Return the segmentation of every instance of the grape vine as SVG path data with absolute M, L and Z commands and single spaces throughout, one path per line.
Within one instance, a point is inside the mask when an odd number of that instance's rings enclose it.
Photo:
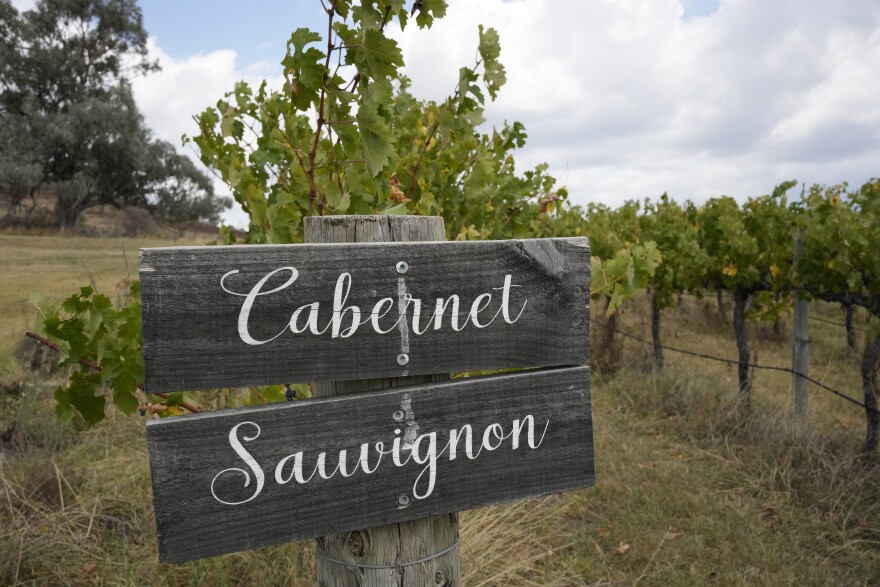
M 183 140 L 195 146 L 203 163 L 225 182 L 250 219 L 244 244 L 281 244 L 302 242 L 304 216 L 336 214 L 411 214 L 443 216 L 449 239 L 502 239 L 589 235 L 600 240 L 606 236 L 590 225 L 590 213 L 569 204 L 567 191 L 549 173 L 546 163 L 517 174 L 513 153 L 528 139 L 524 126 L 516 121 L 487 132 L 480 131 L 487 102 L 495 100 L 507 77 L 500 59 L 500 39 L 494 28 L 477 28 L 477 58 L 472 65 L 460 68 L 458 80 L 445 101 L 417 100 L 402 70 L 405 61 L 397 42 L 385 33 L 389 26 L 428 28 L 448 10 L 445 0 L 360 2 L 338 0 L 323 5 L 328 22 L 324 32 L 299 28 L 291 34 L 283 61 L 285 86 L 272 90 L 265 81 L 255 89 L 241 81 L 213 106 L 195 117 L 200 133 Z M 130 300 L 114 308 L 109 299 L 86 287 L 58 306 L 45 302 L 40 304 L 41 322 L 38 334 L 60 350 L 63 364 L 71 368 L 69 383 L 56 391 L 58 416 L 83 429 L 104 419 L 106 388 L 114 405 L 128 414 L 140 408 L 164 416 L 199 407 L 194 393 L 147 396 L 137 389 L 143 373 L 138 291 L 134 283 Z M 605 299 L 610 312 L 643 288 L 661 261 L 656 244 L 631 238 L 610 247 L 593 248 L 591 296 Z M 258 402 L 279 401 L 290 394 L 281 386 L 246 390 Z M 222 244 L 235 242 L 234 231 L 224 227 L 219 235 Z

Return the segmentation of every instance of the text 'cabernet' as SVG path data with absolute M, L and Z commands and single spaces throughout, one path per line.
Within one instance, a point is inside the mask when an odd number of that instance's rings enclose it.
M 448 312 L 448 327 L 457 332 L 462 331 L 469 323 L 479 329 L 486 328 L 500 317 L 508 324 L 514 324 L 525 310 L 528 300 L 523 300 L 515 316 L 511 311 L 511 289 L 521 287 L 512 283 L 512 275 L 505 275 L 502 286 L 491 289 L 500 293 L 500 302 L 493 315 L 491 307 L 493 295 L 492 291 L 479 294 L 473 300 L 463 316 L 459 314 L 462 301 L 457 294 L 436 298 L 431 314 L 423 317 L 423 301 L 407 293 L 404 279 L 398 279 L 397 297 L 382 297 L 364 312 L 359 306 L 347 302 L 352 286 L 351 273 L 341 273 L 336 280 L 330 317 L 322 320 L 320 302 L 310 302 L 296 307 L 292 312 L 287 323 L 273 337 L 260 339 L 253 337 L 249 325 L 250 313 L 262 299 L 291 287 L 300 275 L 296 267 L 280 267 L 269 272 L 255 283 L 248 292 L 236 291 L 226 283 L 228 278 L 239 273 L 239 269 L 230 271 L 221 277 L 220 286 L 226 293 L 244 298 L 238 317 L 238 333 L 242 341 L 250 345 L 262 345 L 277 339 L 288 330 L 296 334 L 307 333 L 321 336 L 329 331 L 331 338 L 348 338 L 367 323 L 376 334 L 388 334 L 403 324 L 408 327 L 410 314 L 412 331 L 418 336 L 430 330 L 441 330 L 444 326 L 444 315 Z M 270 289 L 264 289 L 271 278 L 279 273 L 283 276 L 287 271 L 290 275 L 284 283 Z M 398 312 L 391 314 L 396 306 Z

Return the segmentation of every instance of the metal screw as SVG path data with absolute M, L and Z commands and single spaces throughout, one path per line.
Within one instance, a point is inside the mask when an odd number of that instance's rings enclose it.
M 405 416 L 404 412 L 402 410 L 398 410 L 394 412 L 392 416 L 394 420 L 399 422 L 403 420 Z
M 409 264 L 404 261 L 399 261 L 396 265 L 396 269 L 398 273 L 403 274 L 405 274 L 408 270 L 409 266 L 407 265 Z
M 401 494 L 398 498 L 398 503 L 401 507 L 405 507 L 409 505 L 410 503 L 410 497 L 406 494 Z
M 408 364 L 409 360 L 409 358 L 407 354 L 403 353 L 397 356 L 397 361 L 399 365 L 404 366 Z

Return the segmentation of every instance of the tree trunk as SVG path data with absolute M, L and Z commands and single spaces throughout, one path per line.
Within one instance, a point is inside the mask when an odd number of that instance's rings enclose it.
M 866 345 L 863 355 L 861 370 L 867 425 L 864 449 L 866 453 L 876 453 L 880 436 L 880 412 L 878 412 L 878 398 L 877 379 L 878 361 L 880 361 L 880 334 Z
M 607 315 L 606 309 L 606 318 L 601 330 L 600 353 L 597 354 L 597 368 L 604 373 L 613 374 L 619 369 L 619 350 L 616 344 L 615 335 L 617 327 L 619 313 L 616 309 L 611 315 Z M 609 299 L 606 304 L 611 304 Z
M 785 340 L 784 329 L 784 323 L 781 316 L 777 315 L 773 323 L 772 330 L 774 342 L 782 342 Z M 781 293 L 777 292 L 774 295 L 774 300 L 778 305 L 782 298 Z
M 80 216 L 85 208 L 77 205 L 64 205 L 59 201 L 57 201 L 55 209 L 55 215 L 58 228 L 64 230 L 72 230 L 76 228 Z
M 418 560 L 444 550 L 454 543 L 458 534 L 458 516 L 453 513 L 316 539 L 318 548 L 328 557 L 355 565 L 370 565 L 386 567 L 377 569 L 343 565 L 317 557 L 317 584 L 322 587 L 391 587 L 460 586 L 460 553 L 457 547 L 441 556 L 416 565 L 396 566 L 404 563 Z M 343 242 L 388 242 L 446 240 L 443 219 L 439 217 L 391 216 L 338 216 L 334 217 L 309 217 L 305 219 L 305 241 L 312 243 Z M 312 386 L 314 397 L 358 392 L 448 379 L 448 375 L 442 374 L 354 381 L 317 383 Z
M 772 326 L 773 340 L 776 342 L 781 342 L 785 339 L 784 328 L 784 324 L 781 317 L 776 317 Z
M 856 336 L 854 324 L 854 306 L 850 304 L 842 304 L 845 315 L 845 323 L 848 347 L 852 349 L 856 348 Z
M 663 349 L 661 343 L 660 329 L 661 321 L 661 310 L 656 295 L 655 291 L 652 295 L 652 305 L 651 326 L 653 349 L 654 362 L 657 370 L 663 370 L 664 364 Z
M 723 323 L 726 324 L 728 323 L 723 297 L 723 288 L 716 288 L 716 298 L 719 315 Z
M 748 344 L 746 335 L 745 322 L 746 308 L 749 297 L 749 294 L 744 292 L 735 292 L 734 297 L 735 304 L 734 309 L 734 328 L 739 358 L 738 359 L 739 397 L 746 411 L 750 408 L 750 399 L 751 383 L 749 377 L 749 363 L 750 357 Z

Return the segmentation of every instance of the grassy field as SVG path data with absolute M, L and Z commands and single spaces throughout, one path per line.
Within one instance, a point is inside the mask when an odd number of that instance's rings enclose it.
M 736 395 L 736 367 L 667 352 L 665 372 L 653 373 L 645 344 L 622 340 L 622 367 L 616 374 L 593 373 L 593 394 L 597 484 L 595 488 L 462 514 L 463 585 L 744 585 L 793 585 L 864 586 L 880 584 L 880 487 L 877 470 L 858 457 L 864 431 L 864 414 L 857 408 L 811 386 L 808 421 L 797 423 L 789 416 L 789 375 L 756 370 L 752 413 L 746 418 L 731 401 Z M 3 335 L 2 360 L 21 381 L 10 404 L 12 429 L 0 430 L 0 585 L 310 585 L 314 567 L 313 545 L 303 542 L 176 565 L 157 563 L 143 419 L 108 411 L 108 422 L 78 437 L 56 422 L 50 401 L 53 382 L 15 367 L 10 354 L 19 330 L 32 320 L 20 307 L 33 290 L 59 298 L 93 277 L 99 288 L 110 293 L 126 272 L 120 240 L 0 237 L 0 259 L 6 276 L 17 276 L 0 293 Z M 730 327 L 722 322 L 713 303 L 686 297 L 682 307 L 665 311 L 663 333 L 666 344 L 730 358 L 736 355 Z M 829 323 L 811 323 L 811 375 L 854 396 L 860 387 L 857 355 L 846 347 L 844 330 Z M 787 366 L 790 360 L 789 343 L 772 339 L 769 328 L 751 327 L 752 343 L 762 364 Z M 639 299 L 625 309 L 620 328 L 639 336 L 649 336 L 648 304 Z M 813 314 L 840 323 L 838 308 L 816 304 Z M 137 243 L 126 241 L 129 268 L 134 272 Z M 601 352 L 594 336 L 593 353 Z
M 28 236 L 0 234 L 0 326 L 0 385 L 19 379 L 23 376 L 20 366 L 13 361 L 14 351 L 24 331 L 31 329 L 36 311 L 30 299 L 37 294 L 57 301 L 79 290 L 81 286 L 92 284 L 100 291 L 114 299 L 121 282 L 128 276 L 136 278 L 139 247 L 170 246 L 176 241 L 144 238 L 92 238 L 68 236 Z M 188 241 L 177 241 L 176 244 L 204 244 Z

